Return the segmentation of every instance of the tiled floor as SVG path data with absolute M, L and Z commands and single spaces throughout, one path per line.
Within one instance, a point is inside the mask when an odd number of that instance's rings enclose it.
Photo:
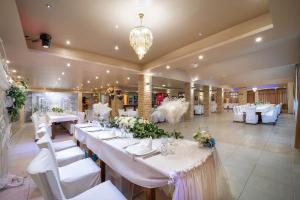
M 207 126 L 210 131 L 217 140 L 217 148 L 224 166 L 228 174 L 232 191 L 236 199 L 245 200 L 293 200 L 300 199 L 300 151 L 293 149 L 293 145 L 295 122 L 292 115 L 284 114 L 281 115 L 277 125 L 249 125 L 241 123 L 232 123 L 232 113 L 226 111 L 222 114 L 213 114 L 207 118 L 200 116 L 196 116 L 194 120 L 182 122 L 176 126 L 176 130 L 182 131 L 186 139 L 192 139 L 192 134 L 201 126 Z M 11 163 L 10 171 L 14 173 L 19 174 L 23 172 L 30 161 L 39 150 L 32 140 L 33 136 L 33 128 L 31 124 L 27 124 L 18 134 L 13 137 L 12 147 L 10 152 Z M 158 125 L 167 130 L 173 130 L 174 126 L 165 123 Z M 37 190 L 32 190 L 34 191 L 31 195 L 31 199 L 41 199 Z M 67 137 L 59 135 L 56 140 L 62 140 Z

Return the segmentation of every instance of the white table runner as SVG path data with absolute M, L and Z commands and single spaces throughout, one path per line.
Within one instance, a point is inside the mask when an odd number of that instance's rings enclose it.
M 138 185 L 149 188 L 155 188 L 164 186 L 168 184 L 175 184 L 175 189 L 173 196 L 173 200 L 198 200 L 207 199 L 211 200 L 216 199 L 233 199 L 221 164 L 216 150 L 205 148 L 199 148 L 196 142 L 185 140 L 178 140 L 176 145 L 170 146 L 175 153 L 165 156 L 159 155 L 146 159 L 139 157 L 134 157 L 126 152 L 123 147 L 133 142 L 132 139 L 127 139 L 121 138 L 109 140 L 101 140 L 97 139 L 97 134 L 101 134 L 101 132 L 87 132 L 75 125 L 75 138 L 83 143 L 108 165 L 122 176 L 131 182 Z M 156 138 L 153 142 L 153 148 L 158 148 L 160 145 L 160 140 Z

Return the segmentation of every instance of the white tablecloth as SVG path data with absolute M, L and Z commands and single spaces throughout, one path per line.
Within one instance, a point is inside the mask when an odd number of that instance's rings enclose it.
M 271 110 L 273 106 L 274 105 L 268 104 L 266 105 L 257 105 L 256 108 L 256 112 L 266 113 L 267 112 Z
M 174 153 L 166 156 L 159 155 L 146 159 L 139 157 L 134 157 L 126 152 L 123 147 L 133 142 L 132 139 L 127 139 L 121 138 L 109 140 L 98 140 L 96 136 L 102 132 L 87 132 L 75 125 L 75 138 L 82 142 L 110 167 L 122 176 L 134 184 L 149 188 L 156 188 L 171 184 L 175 185 L 175 189 L 173 195 L 173 200 L 197 200 L 232 199 L 230 189 L 216 150 L 207 148 L 199 148 L 196 142 L 185 140 L 178 140 L 175 145 L 170 146 Z M 159 148 L 161 143 L 158 138 L 153 141 L 153 148 Z
M 47 117 L 50 123 L 57 122 L 61 122 L 74 121 L 79 119 L 77 115 L 75 115 L 64 113 L 59 113 L 61 114 L 57 113 L 49 112 L 48 114 L 47 112 Z

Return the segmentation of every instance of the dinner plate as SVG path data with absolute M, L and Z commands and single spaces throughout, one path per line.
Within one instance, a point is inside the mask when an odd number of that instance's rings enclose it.
M 137 145 L 131 145 L 133 146 L 129 146 L 125 149 L 127 153 L 137 156 L 143 156 L 154 152 L 155 151 L 157 150 L 155 149 L 150 149 L 145 146 Z

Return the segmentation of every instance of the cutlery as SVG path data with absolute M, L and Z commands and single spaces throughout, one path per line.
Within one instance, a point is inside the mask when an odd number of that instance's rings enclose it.
M 135 145 L 139 143 L 140 142 L 135 142 L 124 146 L 123 149 L 126 149 L 127 147 Z
M 147 159 L 160 154 L 162 153 L 160 151 L 156 151 L 153 153 L 151 153 L 147 155 L 142 157 L 143 159 Z

